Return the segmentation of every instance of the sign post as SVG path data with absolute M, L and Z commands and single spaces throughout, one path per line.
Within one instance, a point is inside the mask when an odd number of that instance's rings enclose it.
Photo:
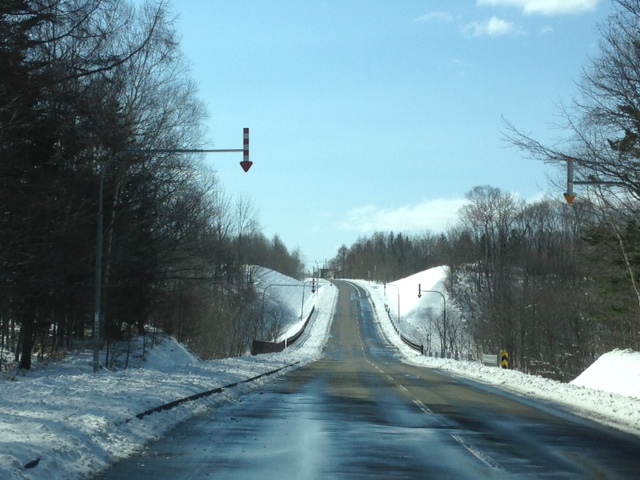
M 573 191 L 573 158 L 569 157 L 566 157 L 567 163 L 567 191 L 563 194 L 568 204 L 571 205 L 573 202 L 576 196 Z
M 249 128 L 243 128 L 243 150 L 242 148 L 243 155 L 243 159 L 240 164 L 244 172 L 248 172 L 253 164 L 253 162 L 249 160 Z
M 509 369 L 509 353 L 506 351 L 502 351 L 501 354 L 501 363 L 500 365 L 502 369 Z
M 628 188 L 628 185 L 622 182 L 606 181 L 595 179 L 587 181 L 574 181 L 574 157 L 564 156 L 561 157 L 567 162 L 567 191 L 563 194 L 568 204 L 571 205 L 576 197 L 573 189 L 574 185 L 593 185 L 614 186 Z
M 247 173 L 253 163 L 249 159 L 249 129 L 244 127 L 243 132 L 243 149 L 156 149 L 152 148 L 146 149 L 127 149 L 116 153 L 101 166 L 99 173 L 99 182 L 97 228 L 96 256 L 94 313 L 94 320 L 93 341 L 94 345 L 93 354 L 93 373 L 99 372 L 99 355 L 100 337 L 102 276 L 103 222 L 104 184 L 105 174 L 110 165 L 116 160 L 121 158 L 128 154 L 175 153 L 216 153 L 243 152 L 243 161 L 240 163 L 243 170 Z

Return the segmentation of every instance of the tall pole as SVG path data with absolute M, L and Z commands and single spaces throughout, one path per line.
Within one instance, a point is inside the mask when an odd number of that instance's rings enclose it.
M 97 236 L 96 243 L 95 293 L 94 302 L 93 359 L 93 373 L 98 372 L 100 367 L 99 360 L 100 334 L 101 314 L 102 267 L 103 245 L 103 219 L 104 185 L 105 174 L 110 165 L 116 160 L 128 154 L 173 153 L 218 153 L 243 152 L 243 161 L 239 163 L 244 171 L 248 172 L 253 163 L 249 159 L 249 128 L 243 128 L 243 148 L 237 149 L 129 149 L 118 152 L 105 162 L 99 173 L 98 211 L 96 232 Z
M 574 175 L 574 159 L 570 157 L 565 157 L 567 162 L 567 191 L 563 194 L 568 204 L 571 205 L 575 198 L 574 189 L 573 191 L 574 183 L 573 179 Z
M 397 322 L 399 325 L 400 317 L 400 291 L 398 286 L 394 284 L 387 284 L 396 288 L 397 290 Z M 386 283 L 385 286 L 387 285 Z
M 302 296 L 301 307 L 300 320 L 302 320 L 304 315 L 304 297 L 305 293 L 306 281 L 302 286 Z
M 102 268 L 103 232 L 103 207 L 104 185 L 104 178 L 105 172 L 112 160 L 109 160 L 100 171 L 99 178 L 98 216 L 97 223 L 96 260 L 95 277 L 94 321 L 93 342 L 93 372 L 96 373 L 99 369 L 100 324 L 101 308 L 101 290 Z
M 418 297 L 420 298 L 422 293 L 437 293 L 442 297 L 443 301 L 443 337 L 442 356 L 444 357 L 446 354 L 446 337 L 447 337 L 446 333 L 447 329 L 446 310 L 446 299 L 443 293 L 439 291 L 433 290 L 422 290 L 419 283 L 419 290 Z
M 302 299 L 301 318 L 302 320 L 304 313 L 304 294 L 305 288 L 310 281 L 305 281 L 299 284 L 271 284 L 267 285 L 263 291 L 262 301 L 261 318 L 264 323 L 264 317 L 265 301 L 266 293 L 269 288 L 278 286 L 279 287 L 303 287 L 302 295 Z
M 565 199 L 570 206 L 576 197 L 574 190 L 574 185 L 591 185 L 614 186 L 629 189 L 629 185 L 623 182 L 613 181 L 604 181 L 597 179 L 591 179 L 587 181 L 578 181 L 574 180 L 574 157 L 562 156 L 561 158 L 567 161 L 567 190 L 564 194 Z

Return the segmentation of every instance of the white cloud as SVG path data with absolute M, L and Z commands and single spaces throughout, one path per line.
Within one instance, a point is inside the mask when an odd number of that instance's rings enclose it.
M 449 22 L 453 21 L 453 17 L 449 14 L 445 12 L 438 11 L 434 11 L 421 16 L 414 20 L 415 23 L 425 23 L 433 21 L 445 22 Z
M 559 15 L 560 14 L 576 14 L 595 10 L 600 0 L 477 0 L 477 5 L 505 6 L 521 8 L 525 14 Z
M 472 68 L 472 64 L 468 62 L 462 60 L 458 58 L 454 58 L 449 61 L 449 65 L 451 69 L 457 76 L 462 78 L 468 75 Z
M 495 16 L 484 22 L 473 22 L 467 25 L 464 29 L 466 32 L 470 32 L 474 36 L 503 36 L 513 34 L 517 32 L 516 24 L 497 18 Z
M 455 68 L 460 72 L 464 72 L 468 70 L 471 66 L 471 64 L 458 58 L 454 58 L 450 60 L 449 64 Z
M 541 35 L 542 36 L 553 32 L 553 28 L 550 26 L 545 26 L 540 30 L 539 35 Z
M 347 218 L 339 225 L 342 229 L 360 232 L 364 234 L 379 231 L 390 231 L 411 233 L 428 230 L 436 232 L 442 231 L 457 221 L 457 211 L 468 202 L 464 199 L 436 199 L 423 202 L 416 205 L 409 205 L 394 209 L 381 209 L 371 205 L 352 209 L 347 214 Z

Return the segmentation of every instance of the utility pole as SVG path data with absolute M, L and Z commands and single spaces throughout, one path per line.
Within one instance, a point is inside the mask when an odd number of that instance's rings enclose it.
M 434 290 L 421 290 L 421 284 L 419 284 L 418 298 L 421 298 L 423 292 L 426 293 L 437 293 L 442 297 L 443 301 L 443 330 L 442 357 L 446 357 L 446 336 L 447 328 L 446 305 L 446 300 L 445 296 L 442 292 Z

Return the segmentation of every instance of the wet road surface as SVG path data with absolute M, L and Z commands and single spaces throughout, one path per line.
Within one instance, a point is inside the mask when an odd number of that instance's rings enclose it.
M 140 455 L 121 462 L 98 478 L 103 479 L 335 479 L 608 479 L 640 479 L 640 439 L 574 416 L 551 404 L 523 399 L 477 383 L 402 363 L 396 350 L 380 338 L 372 311 L 364 291 L 346 282 L 337 282 L 340 292 L 330 338 L 323 359 L 289 374 L 267 385 L 263 391 L 245 396 L 241 402 L 229 404 L 182 424 Z

